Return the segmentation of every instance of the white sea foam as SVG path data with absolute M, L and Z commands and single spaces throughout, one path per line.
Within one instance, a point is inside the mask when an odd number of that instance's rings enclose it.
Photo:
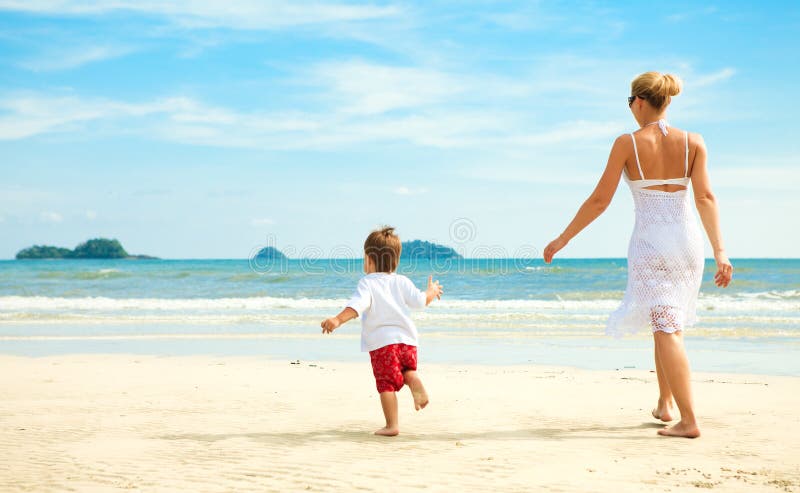
M 19 312 L 105 312 L 152 311 L 184 312 L 233 311 L 303 311 L 314 312 L 341 309 L 346 299 L 323 299 L 268 297 L 216 298 L 130 298 L 84 297 L 77 298 L 30 296 L 0 296 L 0 313 Z M 459 311 L 470 312 L 496 312 L 503 317 L 518 313 L 544 312 L 549 313 L 606 313 L 616 308 L 620 301 L 615 299 L 565 300 L 514 299 L 510 300 L 440 300 L 426 313 Z M 744 295 L 722 296 L 701 296 L 698 301 L 699 314 L 716 311 L 731 315 L 762 312 L 792 316 L 800 314 L 800 299 L 792 292 L 755 293 Z
M 133 333 L 122 333 L 114 332 L 114 326 L 106 333 L 87 333 L 80 331 L 67 331 L 49 334 L 16 334 L 0 335 L 0 341 L 104 340 L 212 339 L 318 339 L 322 336 L 317 330 L 285 330 L 278 332 L 237 332 L 235 328 L 230 330 L 209 332 L 173 332 L 160 330 L 144 331 Z M 606 337 L 602 326 L 545 325 L 532 330 L 526 328 L 492 327 L 480 327 L 467 330 L 425 330 L 421 336 L 426 340 L 447 338 L 479 340 L 490 339 L 517 340 L 557 337 L 602 338 Z M 753 339 L 774 338 L 790 338 L 783 343 L 795 347 L 799 345 L 797 331 L 768 328 L 764 329 L 725 327 L 696 327 L 691 330 L 692 337 L 722 338 L 749 338 Z M 360 337 L 357 331 L 342 331 L 336 338 L 356 339 Z M 650 337 L 646 330 L 636 336 L 642 338 Z
M 31 296 L 8 296 L 0 298 L 0 311 L 36 310 L 41 311 L 76 310 L 110 311 L 125 310 L 157 310 L 180 311 L 205 310 L 229 310 L 233 309 L 250 310 L 297 309 L 329 308 L 341 306 L 343 300 L 294 298 L 256 297 L 236 298 L 125 298 L 91 297 L 72 298 Z

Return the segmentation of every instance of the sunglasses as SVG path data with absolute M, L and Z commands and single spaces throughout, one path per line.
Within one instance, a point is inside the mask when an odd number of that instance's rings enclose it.
M 629 108 L 633 106 L 632 105 L 636 98 L 640 96 L 637 95 L 633 95 L 635 96 L 631 96 L 627 97 L 628 104 Z

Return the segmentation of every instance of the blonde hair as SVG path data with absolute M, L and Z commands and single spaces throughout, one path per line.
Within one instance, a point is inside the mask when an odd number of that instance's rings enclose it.
M 631 96 L 637 96 L 649 102 L 655 109 L 659 110 L 668 105 L 671 101 L 671 97 L 679 94 L 682 88 L 682 82 L 680 78 L 671 74 L 663 74 L 651 71 L 640 74 L 631 82 Z
M 364 244 L 365 255 L 372 259 L 376 272 L 381 272 L 390 273 L 395 271 L 398 265 L 402 249 L 402 244 L 399 236 L 394 233 L 394 228 L 390 226 L 385 227 L 372 231 L 368 236 Z

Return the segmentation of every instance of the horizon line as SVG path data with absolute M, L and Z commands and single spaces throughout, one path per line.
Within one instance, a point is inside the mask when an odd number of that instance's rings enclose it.
M 147 259 L 127 258 L 54 258 L 32 259 L 17 259 L 12 257 L 0 259 L 0 261 L 18 261 L 22 262 L 35 261 L 114 261 L 165 261 L 223 260 L 250 261 L 255 257 L 156 257 Z M 525 257 L 461 257 L 459 258 L 447 258 L 441 260 L 544 260 L 540 257 L 533 258 Z M 362 261 L 363 257 L 321 257 L 317 258 L 307 257 L 289 257 L 275 261 L 278 262 L 287 260 L 291 261 L 306 260 L 322 261 L 327 260 L 349 260 Z M 553 260 L 627 260 L 626 256 L 617 257 L 607 256 L 599 257 L 561 257 Z M 751 257 L 728 257 L 732 260 L 800 260 L 800 257 Z M 436 260 L 428 257 L 414 260 Z M 705 260 L 714 260 L 714 257 L 704 257 Z M 408 258 L 401 258 L 401 260 L 408 260 Z

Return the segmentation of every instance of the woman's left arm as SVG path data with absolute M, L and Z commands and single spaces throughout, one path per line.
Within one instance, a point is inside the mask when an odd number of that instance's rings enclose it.
M 546 263 L 550 263 L 554 255 L 565 246 L 575 236 L 604 212 L 611 202 L 619 183 L 625 164 L 626 156 L 630 153 L 631 141 L 629 135 L 621 135 L 613 144 L 605 170 L 593 192 L 580 208 L 573 219 L 560 236 L 548 244 L 544 251 L 543 257 Z

